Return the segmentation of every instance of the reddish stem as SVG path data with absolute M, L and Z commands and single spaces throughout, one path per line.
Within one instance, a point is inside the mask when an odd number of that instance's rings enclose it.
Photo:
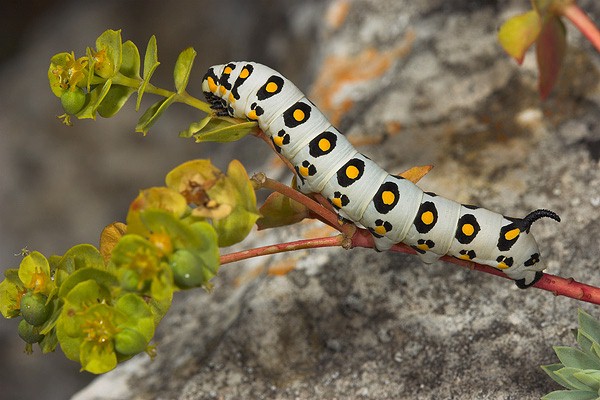
M 593 22 L 575 3 L 569 5 L 562 9 L 563 15 L 571 21 L 588 39 L 596 49 L 600 52 L 600 32 Z
M 265 246 L 228 254 L 222 255 L 220 259 L 221 265 L 238 261 L 259 256 L 269 255 L 284 252 L 313 248 L 343 246 L 345 240 L 343 235 L 338 235 L 334 236 L 301 240 Z

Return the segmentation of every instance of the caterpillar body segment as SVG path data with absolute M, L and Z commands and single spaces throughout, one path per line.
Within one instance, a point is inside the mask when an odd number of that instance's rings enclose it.
M 531 224 L 540 218 L 546 217 L 561 221 L 557 214 L 547 210 L 535 210 L 523 219 L 510 218 L 480 207 L 464 205 L 432 193 L 426 193 L 409 180 L 389 174 L 366 156 L 360 154 L 293 83 L 272 69 L 254 62 L 232 62 L 211 67 L 204 77 L 202 87 L 206 97 L 217 114 L 257 121 L 260 127 L 271 140 L 276 150 L 289 160 L 297 174 L 298 189 L 305 193 L 321 193 L 343 217 L 360 224 L 371 232 L 378 250 L 388 250 L 392 245 L 402 242 L 412 247 L 425 262 L 432 262 L 445 254 L 501 269 L 522 288 L 533 285 L 542 275 L 538 245 L 530 231 Z

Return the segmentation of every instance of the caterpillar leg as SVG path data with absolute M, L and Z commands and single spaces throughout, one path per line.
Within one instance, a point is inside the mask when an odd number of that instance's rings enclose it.
M 543 275 L 543 271 L 535 271 L 533 278 L 529 277 L 515 280 L 515 284 L 521 289 L 526 289 L 532 286 L 537 282 L 540 280 Z

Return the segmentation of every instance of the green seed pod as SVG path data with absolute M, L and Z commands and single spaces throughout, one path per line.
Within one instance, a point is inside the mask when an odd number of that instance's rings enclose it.
M 81 111 L 85 104 L 86 100 L 86 95 L 81 88 L 76 87 L 74 91 L 70 89 L 64 92 L 61 96 L 61 103 L 65 112 L 69 114 L 73 115 Z
M 20 321 L 18 328 L 18 334 L 26 343 L 30 344 L 34 344 L 40 342 L 45 336 L 39 333 L 40 329 L 30 324 L 24 319 Z
M 20 312 L 26 322 L 34 326 L 39 326 L 45 323 L 51 316 L 53 309 L 52 303 L 46 304 L 47 300 L 46 296 L 40 293 L 28 292 L 22 296 L 20 304 Z
M 189 288 L 201 286 L 206 280 L 202 269 L 202 261 L 192 252 L 188 250 L 182 249 L 176 251 L 170 258 L 170 265 L 173 271 L 173 275 L 176 285 L 182 288 Z
M 114 336 L 114 345 L 116 351 L 123 355 L 134 355 L 140 353 L 146 349 L 148 343 L 143 335 L 137 331 L 130 328 L 126 328 Z

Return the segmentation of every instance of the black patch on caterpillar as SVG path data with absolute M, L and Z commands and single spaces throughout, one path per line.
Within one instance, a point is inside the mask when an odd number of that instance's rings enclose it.
M 240 74 L 245 70 L 247 70 L 248 74 L 244 77 L 238 76 L 231 90 L 231 93 L 236 100 L 240 100 L 240 96 L 238 90 L 241 85 L 251 76 L 254 69 L 253 65 L 248 64 L 243 67 L 243 68 Z
M 460 250 L 459 253 L 462 257 L 458 257 L 461 259 L 466 259 L 471 260 L 475 258 L 476 258 L 476 253 L 474 250 L 470 250 L 462 249 L 464 250 Z
M 348 205 L 349 203 L 349 198 L 344 194 L 338 191 L 336 191 L 335 193 L 334 191 L 333 199 L 328 199 L 328 200 L 332 205 L 334 208 L 339 209 Z M 341 207 L 340 207 L 334 203 L 334 199 L 335 200 L 339 199 Z
M 334 133 L 329 131 L 325 131 L 320 134 L 310 141 L 309 145 L 309 153 L 312 157 L 316 158 L 331 153 L 335 149 L 337 140 L 337 135 Z
M 281 147 L 282 146 L 290 143 L 290 135 L 285 132 L 286 131 L 282 129 L 274 137 L 270 137 L 277 152 L 281 153 L 282 148 Z M 281 146 L 278 143 L 276 142 L 281 142 Z
M 468 209 L 473 210 L 481 208 L 479 206 L 464 204 L 462 204 L 462 206 Z
M 508 251 L 515 244 L 519 237 L 521 232 L 519 220 L 513 219 L 514 218 L 504 217 L 514 222 L 512 222 L 505 226 L 500 229 L 499 237 L 497 245 L 498 250 L 503 251 Z
M 314 176 L 317 172 L 316 167 L 308 161 L 304 160 L 301 165 L 302 166 L 296 166 L 295 169 L 298 175 L 302 182 L 303 184 L 306 177 Z M 306 175 L 300 172 L 301 167 L 306 169 Z
M 387 181 L 382 184 L 377 192 L 373 198 L 373 202 L 376 210 L 381 214 L 386 214 L 393 209 L 397 205 L 399 198 L 399 189 L 397 184 L 391 181 Z M 389 196 L 393 196 L 391 200 Z
M 229 82 L 230 73 L 227 73 L 223 72 L 221 76 L 218 81 L 220 86 L 224 86 L 227 90 L 231 90 L 232 86 Z M 225 65 L 224 71 L 229 67 L 231 70 L 235 70 L 236 65 L 232 63 Z
M 438 217 L 438 213 L 434 203 L 429 201 L 425 201 L 427 202 L 422 203 L 413 222 L 413 223 L 418 233 L 424 234 L 427 233 L 436 225 Z
M 300 125 L 309 119 L 312 109 L 310 105 L 302 102 L 297 102 L 286 110 L 283 114 L 284 122 L 285 126 L 289 128 L 293 128 Z M 296 112 L 300 110 L 301 114 Z
M 422 239 L 417 240 L 417 245 L 410 246 L 419 254 L 424 254 L 429 250 L 435 247 L 435 243 L 431 240 L 427 239 L 428 240 Z M 423 247 L 427 248 L 425 249 L 421 248 Z
M 379 227 L 383 227 L 385 231 L 385 233 L 387 233 L 391 231 L 393 227 L 391 223 L 387 221 L 384 221 L 378 218 L 375 222 L 375 227 L 369 227 L 368 229 L 374 237 L 378 238 L 382 238 L 386 234 L 378 234 L 375 228 Z
M 423 192 L 426 194 L 432 197 L 437 197 L 437 194 L 433 192 Z
M 496 261 L 499 263 L 503 263 L 509 268 L 513 265 L 514 261 L 512 257 L 507 257 L 502 255 L 498 257 L 497 257 Z M 498 268 L 501 269 L 507 269 L 505 268 Z
M 524 262 L 524 265 L 527 266 L 532 266 L 540 261 L 540 254 L 538 253 L 533 253 L 528 260 Z
M 456 228 L 455 237 L 459 243 L 468 244 L 472 242 L 477 235 L 481 229 L 479 225 L 475 216 L 471 214 L 463 214 L 458 221 L 457 230 Z
M 284 80 L 282 77 L 275 75 L 270 76 L 267 81 L 257 92 L 257 99 L 260 101 L 267 99 L 281 92 L 284 85 Z M 275 90 L 267 91 L 268 88 L 272 89 L 273 85 L 276 85 Z
M 349 186 L 361 178 L 364 172 L 365 164 L 363 160 L 356 158 L 349 160 L 349 161 L 337 171 L 337 181 L 340 186 L 345 187 Z

